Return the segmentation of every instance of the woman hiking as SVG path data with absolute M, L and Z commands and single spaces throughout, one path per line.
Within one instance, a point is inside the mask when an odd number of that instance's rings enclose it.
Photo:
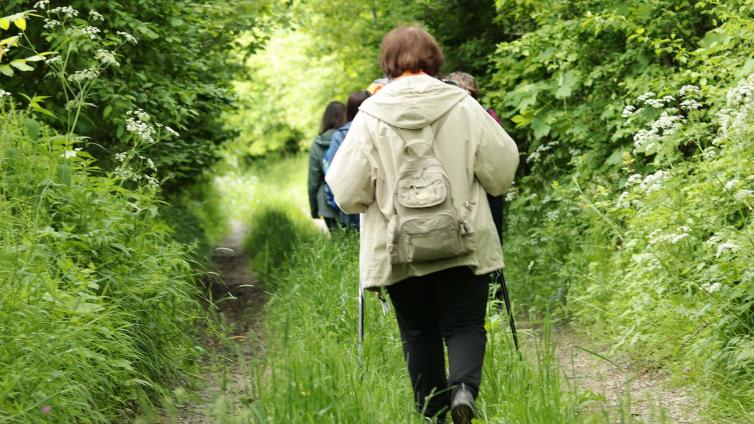
M 314 219 L 323 218 L 330 231 L 337 225 L 337 215 L 335 210 L 327 204 L 324 188 L 325 184 L 322 160 L 326 151 L 329 147 L 333 135 L 346 121 L 346 106 L 341 102 L 333 101 L 327 105 L 321 121 L 319 133 L 310 147 L 308 170 L 308 193 L 311 217 Z
M 363 90 L 351 93 L 346 104 L 346 118 L 347 122 L 336 131 L 331 138 L 331 142 L 323 157 L 322 164 L 323 170 L 326 176 L 329 169 L 330 164 L 347 134 L 353 120 L 356 115 L 361 104 L 371 95 L 369 91 Z M 352 228 L 359 229 L 359 218 L 358 214 L 346 214 L 338 208 L 329 186 L 325 183 L 325 195 L 327 203 L 335 212 L 338 219 L 338 223 L 345 228 Z
M 500 243 L 485 194 L 501 195 L 510 187 L 518 162 L 518 151 L 512 139 L 466 91 L 436 79 L 445 58 L 432 35 L 417 27 L 400 27 L 388 33 L 383 39 L 379 61 L 384 72 L 392 81 L 364 102 L 328 172 L 326 178 L 341 209 L 348 213 L 362 213 L 360 244 L 360 275 L 362 287 L 375 290 L 385 287 L 395 308 L 405 356 L 418 412 L 443 424 L 449 411 L 454 423 L 470 423 L 475 413 L 474 400 L 479 392 L 486 339 L 484 326 L 490 273 L 503 267 Z M 447 346 L 450 372 L 446 377 L 443 341 Z

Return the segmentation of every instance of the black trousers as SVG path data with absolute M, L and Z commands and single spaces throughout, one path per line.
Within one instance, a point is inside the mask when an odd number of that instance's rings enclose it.
M 465 266 L 441 271 L 421 277 L 412 277 L 390 286 L 387 289 L 395 309 L 407 363 L 418 411 L 429 417 L 446 415 L 453 390 L 462 383 L 476 396 L 481 382 L 482 368 L 486 343 L 486 332 L 484 326 L 490 275 L 476 276 Z M 448 347 L 449 374 L 446 378 L 443 341 Z

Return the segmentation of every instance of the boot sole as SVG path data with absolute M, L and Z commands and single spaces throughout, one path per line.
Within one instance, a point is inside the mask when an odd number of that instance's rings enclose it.
M 452 419 L 454 424 L 471 424 L 474 414 L 473 409 L 468 405 L 462 404 L 454 407 L 451 412 Z

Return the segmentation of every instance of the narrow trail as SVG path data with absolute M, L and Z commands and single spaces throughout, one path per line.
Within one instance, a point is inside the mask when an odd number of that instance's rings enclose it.
M 630 401 L 631 415 L 639 422 L 650 424 L 660 422 L 660 414 L 663 409 L 665 422 L 676 424 L 702 424 L 707 422 L 699 416 L 699 405 L 695 403 L 690 387 L 673 387 L 670 383 L 670 378 L 660 370 L 651 370 L 641 366 L 624 355 L 615 356 L 604 353 L 607 349 L 597 346 L 591 341 L 564 328 L 560 330 L 556 338 L 556 355 L 562 372 L 571 385 L 598 395 L 601 399 L 593 405 L 597 409 L 618 410 L 623 402 Z M 597 356 L 602 355 L 607 359 Z
M 251 359 L 264 353 L 264 347 L 260 339 L 256 338 L 262 332 L 250 330 L 258 330 L 261 323 L 261 313 L 267 298 L 251 268 L 249 256 L 243 249 L 243 240 L 247 229 L 242 222 L 232 221 L 230 234 L 214 250 L 211 258 L 217 269 L 218 277 L 212 284 L 212 296 L 217 308 L 215 314 L 219 327 L 219 336 L 207 335 L 204 341 L 204 347 L 210 353 L 202 365 L 202 373 L 198 393 L 192 396 L 177 412 L 175 419 L 167 422 L 194 424 L 220 422 L 232 417 L 245 405 L 250 404 L 249 393 L 250 375 L 249 364 Z
M 214 332 L 208 331 L 203 344 L 209 353 L 202 365 L 201 382 L 196 393 L 189 395 L 185 402 L 178 406 L 170 418 L 163 418 L 164 423 L 196 424 L 222 422 L 235 422 L 233 417 L 252 401 L 249 397 L 250 360 L 264 353 L 264 345 L 257 337 L 261 323 L 261 313 L 267 298 L 251 268 L 249 256 L 243 249 L 243 240 L 247 230 L 242 222 L 231 222 L 231 232 L 214 250 L 211 258 L 219 275 L 212 285 L 212 295 L 217 308 L 215 312 L 219 328 Z M 569 384 L 596 395 L 599 400 L 592 405 L 596 409 L 618 410 L 623 402 L 630 399 L 632 416 L 639 422 L 651 424 L 659 421 L 660 408 L 664 410 L 666 422 L 682 424 L 704 424 L 688 388 L 674 388 L 669 384 L 668 377 L 657 371 L 645 370 L 625 357 L 604 359 L 588 351 L 601 353 L 605 351 L 586 338 L 564 328 L 558 330 L 556 354 L 562 372 Z

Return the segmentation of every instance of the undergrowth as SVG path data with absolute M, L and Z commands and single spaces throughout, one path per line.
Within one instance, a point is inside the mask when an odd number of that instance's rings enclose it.
M 170 227 L 158 215 L 159 202 L 150 190 L 126 188 L 97 168 L 96 162 L 86 152 L 73 150 L 73 144 L 82 140 L 70 135 L 62 136 L 25 114 L 11 110 L 0 113 L 0 288 L 0 422 L 19 423 L 52 422 L 101 423 L 127 419 L 140 404 L 147 403 L 173 385 L 181 383 L 199 353 L 191 337 L 192 328 L 201 314 L 186 246 L 173 240 Z

